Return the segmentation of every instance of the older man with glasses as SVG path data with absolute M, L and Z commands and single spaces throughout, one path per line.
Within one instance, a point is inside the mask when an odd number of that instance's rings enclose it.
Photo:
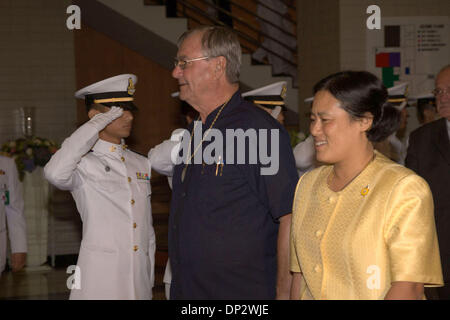
M 191 134 L 186 137 L 190 149 L 183 153 L 183 162 L 174 166 L 172 202 L 169 220 L 169 254 L 172 272 L 171 299 L 261 299 L 288 298 L 291 278 L 288 265 L 290 219 L 294 192 L 298 177 L 287 131 L 266 112 L 243 99 L 239 90 L 239 77 L 241 58 L 241 49 L 236 34 L 230 29 L 214 26 L 204 26 L 187 32 L 180 37 L 173 76 L 178 82 L 180 91 L 179 98 L 188 103 L 199 112 L 199 119 L 187 127 Z M 238 158 L 255 146 L 259 149 L 271 150 L 271 154 L 278 153 L 279 165 L 276 173 L 262 176 L 261 171 L 265 166 L 260 158 L 256 163 L 236 163 Z M 229 130 L 278 132 L 277 142 L 260 137 L 253 143 L 245 142 L 245 150 L 236 149 L 225 140 Z M 223 138 L 223 154 L 215 154 L 214 164 L 205 159 L 196 162 L 197 156 L 202 155 L 214 144 L 221 143 L 215 138 L 219 133 Z M 199 130 L 201 137 L 192 136 Z
M 442 118 L 427 124 L 423 126 L 411 133 L 409 143 L 406 160 L 406 166 L 413 170 L 424 178 L 430 186 L 433 195 L 435 211 L 435 218 L 440 249 L 442 268 L 445 286 L 441 288 L 437 288 L 435 292 L 428 292 L 430 298 L 450 299 L 450 190 L 449 186 L 450 178 L 450 65 L 441 69 L 436 78 L 434 94 L 436 98 L 437 111 Z

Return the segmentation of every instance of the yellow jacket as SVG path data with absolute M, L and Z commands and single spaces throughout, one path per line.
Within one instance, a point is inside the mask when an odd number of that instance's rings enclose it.
M 426 182 L 410 170 L 389 160 L 376 151 L 376 158 L 352 182 L 339 192 L 332 192 L 327 185 L 327 178 L 333 166 L 323 166 L 308 173 L 299 180 L 294 200 L 291 236 L 291 271 L 303 273 L 301 299 L 383 299 L 390 288 L 392 282 L 405 281 L 423 283 L 427 286 L 441 286 L 443 282 L 439 252 L 433 213 L 433 202 L 431 192 Z

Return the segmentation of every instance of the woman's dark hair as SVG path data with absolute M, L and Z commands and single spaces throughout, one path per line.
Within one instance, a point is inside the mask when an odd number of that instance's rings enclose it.
M 365 71 L 345 71 L 333 74 L 319 81 L 314 87 L 314 94 L 322 90 L 330 92 L 335 98 L 341 102 L 341 108 L 348 112 L 353 119 L 359 119 L 364 118 L 367 112 L 373 115 L 373 121 L 371 129 L 366 132 L 368 140 L 372 142 L 378 142 L 385 139 L 399 128 L 400 113 L 388 102 L 388 93 L 386 88 L 380 80 L 374 75 Z

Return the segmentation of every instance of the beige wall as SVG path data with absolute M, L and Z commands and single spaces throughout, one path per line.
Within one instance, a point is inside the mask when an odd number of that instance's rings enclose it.
M 450 1 L 448 0 L 381 0 L 340 0 L 340 62 L 342 71 L 350 69 L 357 70 L 362 70 L 366 69 L 366 22 L 368 15 L 365 11 L 369 5 L 375 4 L 379 6 L 381 10 L 381 18 L 386 17 L 430 16 L 450 16 Z M 420 126 L 417 117 L 416 108 L 407 108 L 409 117 L 406 132 L 408 134 L 415 129 Z
M 303 103 L 304 99 L 311 96 L 313 85 L 322 78 L 330 73 L 339 71 L 340 67 L 339 32 L 340 25 L 339 8 L 339 0 L 297 0 L 297 23 L 298 45 L 299 96 L 299 105 L 300 131 L 309 132 L 309 120 L 306 114 L 310 111 L 310 105 Z
M 378 5 L 381 10 L 381 18 L 386 17 L 428 16 L 450 16 L 450 0 L 366 0 L 340 0 L 340 64 L 342 70 L 349 69 L 366 69 L 366 21 L 369 15 L 365 13 L 368 6 L 374 4 Z
M 18 122 L 18 109 L 25 106 L 36 106 L 36 135 L 56 140 L 60 142 L 75 128 L 76 116 L 75 100 L 73 96 L 75 89 L 75 78 L 73 33 L 66 28 L 66 8 L 71 4 L 71 0 L 13 0 L 0 0 L 0 143 L 17 138 L 22 135 Z
M 302 101 L 311 95 L 313 85 L 319 80 L 325 76 L 338 71 L 347 69 L 360 70 L 366 69 L 366 21 L 369 16 L 366 12 L 368 6 L 374 4 L 380 6 L 382 17 L 429 16 L 450 16 L 450 0 L 444 0 L 322 0 L 318 1 L 302 0 L 297 0 L 298 51 L 299 91 L 299 105 L 300 127 L 301 131 L 308 131 L 308 119 L 304 116 L 309 110 L 309 106 Z M 414 111 L 411 107 L 410 114 L 410 123 L 408 132 L 418 125 Z

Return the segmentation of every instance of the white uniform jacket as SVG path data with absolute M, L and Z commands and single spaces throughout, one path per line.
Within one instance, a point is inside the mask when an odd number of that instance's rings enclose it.
M 18 178 L 18 172 L 14 160 L 11 158 L 0 156 L 0 274 L 4 270 L 6 262 L 7 244 L 7 230 L 6 226 L 8 226 L 8 231 L 11 249 L 11 253 L 27 252 L 26 223 L 24 212 L 24 207 L 22 185 Z
M 125 145 L 117 145 L 98 139 L 98 130 L 89 122 L 78 129 L 65 141 L 46 166 L 44 170 L 46 178 L 55 186 L 64 190 L 70 190 L 74 198 L 83 223 L 83 235 L 77 264 L 80 278 L 74 278 L 70 299 L 151 299 L 154 280 L 155 248 L 155 236 L 152 221 L 150 197 L 151 193 L 150 180 L 151 168 L 147 159 L 127 149 Z
M 174 168 L 177 158 L 177 154 L 179 151 L 181 146 L 181 142 L 183 135 L 189 139 L 190 136 L 188 131 L 185 129 L 177 129 L 172 132 L 170 139 L 164 141 L 150 150 L 148 154 L 148 158 L 151 164 L 152 169 L 153 169 L 159 173 L 168 177 L 168 182 L 171 189 L 172 187 L 172 179 Z

